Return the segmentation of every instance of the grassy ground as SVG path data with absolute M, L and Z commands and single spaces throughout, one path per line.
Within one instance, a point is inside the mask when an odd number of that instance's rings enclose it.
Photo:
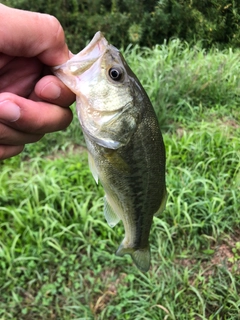
M 215 50 L 207 53 L 196 46 L 192 49 L 176 40 L 169 45 L 141 51 L 135 47 L 126 52 L 128 60 L 148 91 L 162 125 L 167 154 L 167 185 L 169 196 L 166 210 L 161 217 L 155 217 L 151 235 L 152 263 L 151 270 L 145 274 L 138 271 L 128 256 L 120 258 L 113 254 L 123 238 L 124 230 L 121 224 L 112 229 L 108 227 L 103 216 L 102 187 L 96 185 L 89 171 L 82 137 L 76 117 L 67 131 L 46 136 L 40 143 L 27 146 L 23 154 L 0 163 L 0 319 L 62 319 L 66 320 L 115 319 L 173 319 L 180 320 L 217 319 L 235 320 L 240 319 L 240 203 L 239 199 L 240 185 L 240 147 L 239 70 L 239 52 L 219 52 Z

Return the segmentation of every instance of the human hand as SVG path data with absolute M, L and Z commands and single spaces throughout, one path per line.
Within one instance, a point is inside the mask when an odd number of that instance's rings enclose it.
M 25 144 L 35 142 L 41 139 L 45 133 L 61 130 L 67 127 L 70 123 L 72 119 L 72 112 L 68 107 L 74 102 L 75 96 L 59 79 L 52 74 L 50 67 L 64 63 L 69 57 L 69 51 L 65 42 L 63 29 L 57 19 L 49 15 L 13 9 L 0 4 L 0 119 L 0 160 L 5 159 L 18 154 L 23 150 Z

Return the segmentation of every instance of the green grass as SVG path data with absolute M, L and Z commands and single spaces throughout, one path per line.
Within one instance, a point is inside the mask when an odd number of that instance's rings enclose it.
M 149 95 L 158 115 L 160 122 L 177 115 L 183 108 L 187 108 L 193 109 L 197 107 L 208 108 L 214 107 L 219 104 L 228 108 L 239 105 L 240 101 L 240 78 L 238 78 L 240 51 L 234 52 L 231 49 L 219 52 L 219 50 L 213 48 L 208 53 L 202 48 L 200 43 L 195 45 L 194 48 L 190 48 L 188 44 L 176 39 L 168 45 L 157 46 L 152 50 L 148 48 L 142 49 L 138 47 L 130 47 L 126 52 L 126 56 L 131 63 L 132 68 L 141 80 Z
M 48 135 L 38 143 L 26 146 L 22 155 L 0 162 L 0 320 L 29 319 L 99 320 L 112 319 L 197 320 L 202 319 L 235 320 L 240 318 L 240 203 L 239 199 L 240 185 L 240 135 L 239 82 L 237 77 L 239 69 L 239 52 L 218 52 L 214 50 L 208 53 L 196 48 L 191 49 L 185 44 L 175 41 L 169 45 L 141 51 L 136 47 L 125 53 L 132 67 L 146 87 L 162 124 L 167 156 L 167 186 L 169 195 L 167 207 L 162 216 L 155 217 L 150 238 L 152 254 L 151 270 L 145 274 L 138 271 L 128 256 L 119 258 L 114 253 L 125 234 L 121 223 L 111 230 L 103 217 L 103 188 L 96 185 L 88 168 L 86 151 L 76 116 L 72 124 L 66 131 Z M 224 62 L 224 67 L 217 73 L 218 65 Z

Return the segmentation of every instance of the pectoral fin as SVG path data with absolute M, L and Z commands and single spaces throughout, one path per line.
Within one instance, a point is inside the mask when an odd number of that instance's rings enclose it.
M 96 166 L 93 158 L 91 154 L 88 151 L 88 160 L 90 171 L 91 171 L 94 178 L 97 184 L 98 184 L 98 174 Z
M 121 172 L 125 172 L 126 173 L 130 171 L 130 167 L 117 151 L 113 150 L 109 149 L 111 150 L 105 150 L 104 157 L 111 163 L 114 168 Z
M 110 227 L 113 228 L 120 220 L 120 219 L 117 215 L 113 210 L 109 203 L 108 202 L 106 196 L 104 198 L 104 214 L 107 222 Z

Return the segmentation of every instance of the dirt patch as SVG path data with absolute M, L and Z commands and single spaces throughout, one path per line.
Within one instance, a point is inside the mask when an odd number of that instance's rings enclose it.
M 216 243 L 213 243 L 210 249 L 213 253 L 210 258 L 205 258 L 200 262 L 200 266 L 203 271 L 203 276 L 210 276 L 214 274 L 215 268 L 213 267 L 220 267 L 222 266 L 232 272 L 233 271 L 238 274 L 240 274 L 240 249 L 237 249 L 238 245 L 237 245 L 240 241 L 240 230 L 236 230 L 233 234 L 223 238 Z M 193 266 L 199 264 L 199 259 L 194 259 L 188 258 L 184 259 L 178 260 L 178 263 L 185 267 L 191 268 Z
M 239 128 L 240 124 L 236 121 L 237 120 L 231 119 L 222 118 L 220 119 L 223 125 L 226 126 L 234 128 L 237 128 L 235 129 Z
M 113 272 L 112 270 L 107 270 L 103 271 L 100 277 L 104 290 L 100 294 L 95 297 L 94 297 L 93 301 L 90 305 L 91 311 L 92 309 L 93 314 L 97 315 L 97 314 L 101 313 L 102 310 L 106 308 L 107 305 L 111 302 L 112 298 L 116 296 L 118 292 L 118 288 L 120 283 L 124 282 L 124 280 L 127 275 L 124 273 L 120 274 L 120 276 L 114 282 L 110 282 L 109 279 L 112 278 Z
M 227 265 L 229 268 L 231 265 L 231 260 L 234 259 L 234 255 L 232 250 L 234 247 L 235 246 L 230 246 L 230 244 L 223 243 L 216 247 L 215 247 L 214 251 L 215 251 L 214 255 L 210 262 L 213 265 L 222 265 L 223 263 Z

